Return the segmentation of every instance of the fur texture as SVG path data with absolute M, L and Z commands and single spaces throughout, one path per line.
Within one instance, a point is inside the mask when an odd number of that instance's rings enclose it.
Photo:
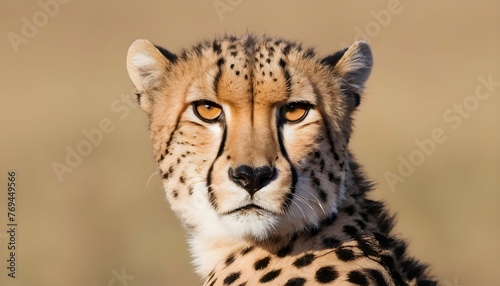
M 392 222 L 380 204 L 364 197 L 370 187 L 348 149 L 353 113 L 360 101 L 364 86 L 373 65 L 371 50 L 366 42 L 357 42 L 344 50 L 323 58 L 316 57 L 314 51 L 292 42 L 274 38 L 249 34 L 238 37 L 229 36 L 201 43 L 176 55 L 143 40 L 137 40 L 130 48 L 127 61 L 129 74 L 138 91 L 139 104 L 149 117 L 154 154 L 161 172 L 168 201 L 189 233 L 189 241 L 197 273 L 206 279 L 206 285 L 258 285 L 268 283 L 272 285 L 344 285 L 346 281 L 356 285 L 436 285 L 425 273 L 425 267 L 406 256 L 404 243 L 391 234 Z M 202 117 L 199 110 L 221 111 L 216 119 Z M 291 114 L 298 114 L 299 120 L 289 120 Z

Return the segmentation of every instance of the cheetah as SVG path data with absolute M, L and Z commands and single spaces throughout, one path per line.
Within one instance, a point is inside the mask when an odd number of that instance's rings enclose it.
M 342 50 L 325 57 L 318 57 L 312 48 L 303 48 L 302 44 L 264 35 L 247 34 L 239 36 L 228 35 L 205 41 L 178 53 L 173 53 L 146 40 L 136 40 L 129 48 L 127 58 L 128 73 L 137 91 L 137 101 L 148 117 L 154 155 L 162 178 L 167 200 L 188 234 L 188 242 L 196 271 L 207 286 L 224 285 L 280 285 L 284 286 L 319 285 L 437 285 L 426 266 L 406 253 L 406 243 L 392 233 L 394 216 L 389 215 L 382 202 L 371 200 L 366 196 L 374 186 L 366 177 L 348 147 L 353 124 L 353 115 L 360 103 L 364 85 L 371 71 L 373 63 L 371 49 L 365 41 L 358 41 Z

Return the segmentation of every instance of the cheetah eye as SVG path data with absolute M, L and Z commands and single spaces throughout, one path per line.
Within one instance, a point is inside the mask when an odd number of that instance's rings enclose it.
M 293 103 L 289 103 L 283 107 L 282 107 L 281 111 L 281 115 L 284 119 L 290 123 L 297 123 L 303 120 L 306 116 L 311 106 L 310 104 L 303 102 L 291 102 Z
M 206 100 L 200 100 L 202 101 L 197 101 L 193 103 L 193 108 L 196 115 L 202 120 L 209 123 L 213 123 L 219 119 L 222 113 L 222 107 L 219 105 L 213 102 Z

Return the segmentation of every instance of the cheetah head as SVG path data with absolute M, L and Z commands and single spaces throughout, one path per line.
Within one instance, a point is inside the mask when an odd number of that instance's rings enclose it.
M 216 240 L 225 238 L 263 240 L 317 226 L 322 219 L 335 212 L 343 198 L 345 190 L 344 183 L 349 172 L 347 146 L 351 130 L 351 117 L 359 102 L 363 87 L 371 71 L 372 57 L 369 46 L 364 42 L 357 42 L 347 48 L 327 57 L 318 58 L 311 49 L 304 49 L 298 44 L 260 36 L 246 35 L 239 38 L 229 37 L 204 42 L 190 49 L 174 54 L 145 40 L 137 40 L 130 47 L 127 59 L 128 72 L 137 90 L 138 103 L 149 117 L 154 152 L 163 180 L 167 198 L 172 208 L 192 235 Z

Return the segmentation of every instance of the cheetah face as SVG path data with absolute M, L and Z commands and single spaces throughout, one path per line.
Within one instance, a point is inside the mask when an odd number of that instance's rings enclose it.
M 141 107 L 148 115 L 155 156 L 164 180 L 165 191 L 172 208 L 194 235 L 207 235 L 215 239 L 230 237 L 261 240 L 315 226 L 335 210 L 344 193 L 344 181 L 346 170 L 347 145 L 351 128 L 351 114 L 358 104 L 363 85 L 371 70 L 372 61 L 370 49 L 366 43 L 358 42 L 346 49 L 323 59 L 317 59 L 311 50 L 304 50 L 294 43 L 247 35 L 240 38 L 231 37 L 203 43 L 177 56 L 144 40 L 138 40 L 130 47 L 127 64 L 130 76 L 138 91 L 138 100 Z

